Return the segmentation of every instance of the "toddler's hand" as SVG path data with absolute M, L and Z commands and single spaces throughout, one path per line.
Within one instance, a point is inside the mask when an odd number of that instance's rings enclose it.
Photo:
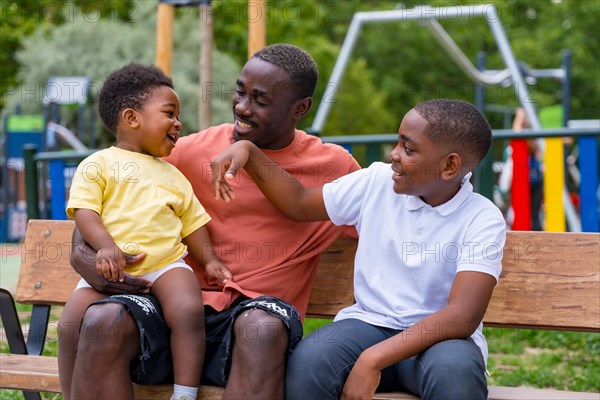
M 233 276 L 227 266 L 219 259 L 215 259 L 208 262 L 205 266 L 207 273 L 211 276 L 218 280 L 220 283 L 225 284 L 228 280 L 233 280 Z
M 99 274 L 103 276 L 106 279 L 112 282 L 124 282 L 124 270 L 126 263 L 125 256 L 118 246 L 114 245 L 109 247 L 101 248 L 97 251 L 96 258 L 96 268 Z

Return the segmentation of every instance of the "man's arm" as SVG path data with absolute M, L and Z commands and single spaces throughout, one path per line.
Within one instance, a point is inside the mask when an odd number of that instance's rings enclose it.
M 298 181 L 266 156 L 252 143 L 243 139 L 233 144 L 210 162 L 213 173 L 213 185 L 216 197 L 228 201 L 235 198 L 232 187 L 229 183 L 241 168 L 244 168 L 270 202 L 279 210 L 291 219 L 298 221 L 320 221 L 329 219 L 323 199 L 322 186 L 311 188 L 306 188 Z
M 72 240 L 71 264 L 74 270 L 81 276 L 97 291 L 106 295 L 127 293 L 134 294 L 145 294 L 149 293 L 152 284 L 144 278 L 139 277 L 126 273 L 123 282 L 110 282 L 99 274 L 96 269 L 96 251 L 84 241 L 78 229 L 74 229 Z M 135 256 L 126 256 L 127 264 L 134 264 L 140 262 L 146 255 L 142 253 Z

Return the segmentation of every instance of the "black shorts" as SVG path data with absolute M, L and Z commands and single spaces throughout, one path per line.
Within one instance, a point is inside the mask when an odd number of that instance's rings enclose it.
M 209 384 L 225 387 L 228 380 L 231 363 L 231 351 L 233 343 L 233 324 L 238 315 L 248 309 L 261 309 L 280 319 L 288 329 L 288 356 L 302 337 L 303 331 L 299 313 L 294 307 L 282 300 L 269 296 L 262 296 L 254 299 L 243 297 L 238 298 L 228 309 L 218 312 L 209 306 L 205 306 L 205 313 L 206 349 L 203 370 L 202 382 Z M 173 383 L 173 368 L 170 347 L 170 331 L 163 317 L 162 312 L 157 300 L 148 295 L 114 295 L 102 299 L 93 304 L 106 303 L 121 303 L 136 321 L 140 334 L 140 342 L 141 346 L 139 358 L 131 363 L 130 368 L 132 379 L 135 383 L 146 384 Z

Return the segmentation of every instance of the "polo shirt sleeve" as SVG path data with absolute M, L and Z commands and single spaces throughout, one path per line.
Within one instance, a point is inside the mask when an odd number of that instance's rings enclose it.
M 373 167 L 369 167 L 351 173 L 324 185 L 323 190 L 323 198 L 328 215 L 331 221 L 336 225 L 357 225 L 360 218 L 363 200 L 368 195 L 368 191 L 373 173 Z
M 506 225 L 498 209 L 489 209 L 484 211 L 472 221 L 462 246 L 462 254 L 457 266 L 457 272 L 466 271 L 474 271 L 486 273 L 494 277 L 497 283 L 502 269 L 503 248 L 505 243 Z

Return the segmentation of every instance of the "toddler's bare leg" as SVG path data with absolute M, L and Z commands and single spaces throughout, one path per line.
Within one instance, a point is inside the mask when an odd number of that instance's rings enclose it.
M 154 282 L 151 292 L 159 301 L 167 324 L 171 330 L 171 348 L 172 352 L 175 384 L 184 386 L 197 387 L 200 382 L 205 349 L 204 310 L 200 286 L 194 273 L 184 268 L 174 268 L 162 275 Z

